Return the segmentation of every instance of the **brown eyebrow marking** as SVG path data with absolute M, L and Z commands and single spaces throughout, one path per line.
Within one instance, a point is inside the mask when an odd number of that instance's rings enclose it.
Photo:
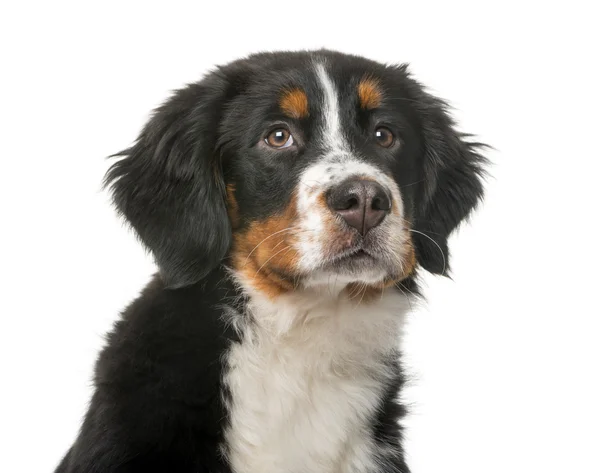
M 308 104 L 308 98 L 305 92 L 297 87 L 284 92 L 279 101 L 279 104 L 284 113 L 292 118 L 300 119 L 308 117 L 309 113 Z
M 378 81 L 370 77 L 364 77 L 359 83 L 357 88 L 360 106 L 364 109 L 370 109 L 377 108 L 381 104 L 382 94 Z

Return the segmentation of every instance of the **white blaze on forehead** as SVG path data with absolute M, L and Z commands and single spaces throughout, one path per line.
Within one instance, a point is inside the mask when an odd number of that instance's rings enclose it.
M 323 98 L 322 115 L 324 126 L 322 130 L 322 140 L 324 145 L 332 151 L 339 151 L 348 149 L 344 139 L 340 119 L 340 111 L 337 91 L 334 84 L 322 63 L 316 63 L 316 70 L 317 76 L 323 92 Z

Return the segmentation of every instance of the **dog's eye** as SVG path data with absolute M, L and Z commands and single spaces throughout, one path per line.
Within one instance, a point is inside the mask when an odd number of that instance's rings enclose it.
M 279 128 L 270 132 L 268 136 L 265 138 L 265 142 L 270 146 L 274 148 L 281 149 L 290 147 L 294 144 L 294 140 L 292 135 L 287 129 L 283 128 Z
M 383 147 L 388 148 L 394 143 L 394 136 L 392 132 L 388 128 L 384 127 L 378 127 L 375 131 L 375 138 L 378 144 Z

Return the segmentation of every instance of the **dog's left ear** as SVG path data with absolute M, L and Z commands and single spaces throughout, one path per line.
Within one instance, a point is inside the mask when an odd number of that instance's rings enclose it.
M 415 99 L 422 124 L 423 154 L 423 180 L 420 187 L 420 195 L 416 202 L 413 226 L 415 231 L 413 235 L 418 261 L 422 267 L 432 273 L 448 275 L 449 265 L 448 236 L 471 213 L 483 196 L 483 181 L 487 159 L 480 154 L 480 149 L 487 147 L 481 143 L 469 142 L 469 135 L 457 133 L 445 102 L 425 92 L 422 87 L 415 82 L 417 92 Z
M 153 254 L 166 285 L 173 288 L 189 285 L 201 279 L 219 264 L 231 245 L 231 229 L 225 205 L 225 185 L 216 143 L 223 109 L 231 89 L 222 73 L 213 72 L 199 82 L 177 91 L 166 103 L 157 109 L 132 147 L 116 154 L 122 158 L 109 169 L 105 181 L 112 191 L 114 203 L 118 210 L 132 226 L 143 243 Z

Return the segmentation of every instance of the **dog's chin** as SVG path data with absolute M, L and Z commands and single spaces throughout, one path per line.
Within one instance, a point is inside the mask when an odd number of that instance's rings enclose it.
M 378 285 L 390 278 L 394 278 L 393 272 L 383 255 L 379 255 L 361 248 L 346 251 L 324 261 L 317 270 L 314 271 L 304 279 L 304 287 L 325 287 L 332 290 L 336 287 L 341 288 L 349 284 L 355 283 L 371 285 Z

